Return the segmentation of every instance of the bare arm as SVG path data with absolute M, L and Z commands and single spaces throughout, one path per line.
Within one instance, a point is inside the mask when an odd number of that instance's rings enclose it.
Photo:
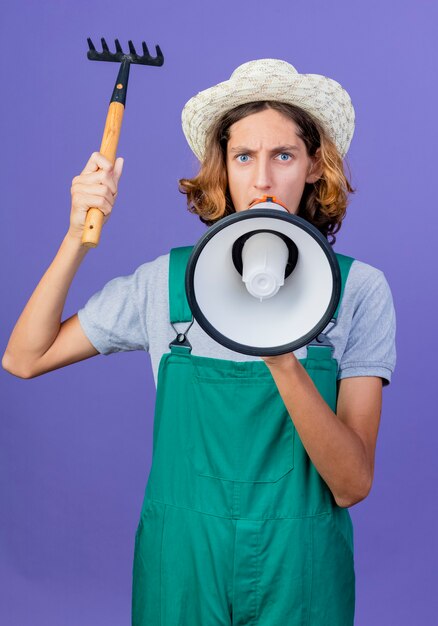
M 330 408 L 322 397 L 305 369 L 292 353 L 280 356 L 263 358 L 267 364 L 303 444 L 314 465 L 331 490 L 338 505 L 342 507 L 350 507 L 364 499 L 370 491 L 373 479 L 375 450 L 381 411 L 382 397 L 382 379 L 374 376 L 353 377 L 340 380 L 336 415 Z
M 76 272 L 89 250 L 80 244 L 87 211 L 92 206 L 99 208 L 105 215 L 104 224 L 110 215 L 117 190 L 117 185 L 121 174 L 122 160 L 118 160 L 113 170 L 111 163 L 98 153 L 93 153 L 82 173 L 73 179 L 72 190 L 72 204 L 69 229 L 53 261 L 38 284 L 15 325 L 2 360 L 2 367 L 13 374 L 22 378 L 30 378 L 52 370 L 98 354 L 81 329 L 77 314 L 61 323 L 62 314 L 69 289 Z
M 58 359 L 65 365 L 79 360 L 77 350 L 84 359 L 97 353 L 80 328 L 79 321 L 67 320 L 61 324 L 61 318 L 70 285 L 82 261 L 87 253 L 87 248 L 81 246 L 80 241 L 66 234 L 57 254 L 31 296 L 19 318 L 10 337 L 1 365 L 10 373 L 23 378 L 29 378 L 63 365 L 58 365 Z M 44 364 L 48 366 L 47 370 L 43 369 Z

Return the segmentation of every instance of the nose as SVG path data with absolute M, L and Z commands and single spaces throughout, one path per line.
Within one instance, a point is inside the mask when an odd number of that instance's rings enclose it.
M 254 174 L 255 175 L 254 182 L 254 187 L 258 190 L 262 191 L 267 191 L 271 188 L 272 184 L 272 180 L 269 161 L 266 158 L 262 157 L 258 159 Z

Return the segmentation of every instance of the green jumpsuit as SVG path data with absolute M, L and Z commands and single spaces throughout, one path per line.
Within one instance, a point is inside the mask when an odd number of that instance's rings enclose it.
M 239 362 L 191 355 L 191 345 L 179 345 L 176 340 L 160 361 L 154 424 L 152 464 L 135 539 L 132 600 L 132 626 L 220 626 L 241 625 L 278 626 L 352 626 L 354 618 L 355 586 L 352 524 L 348 509 L 340 508 L 306 452 L 264 361 Z M 321 346 L 316 340 L 307 346 L 307 358 L 300 360 L 332 411 L 336 411 L 337 389 L 337 361 L 332 358 L 332 348 L 327 338 Z M 172 323 L 191 321 L 192 315 L 185 296 L 184 274 L 191 247 L 171 250 L 169 273 L 170 319 Z M 337 254 L 342 276 L 342 295 L 352 258 Z

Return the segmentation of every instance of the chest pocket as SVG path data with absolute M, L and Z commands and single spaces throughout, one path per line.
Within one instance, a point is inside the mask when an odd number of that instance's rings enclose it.
M 231 371 L 224 370 L 212 372 L 209 368 L 195 367 L 188 393 L 187 455 L 197 474 L 224 480 L 248 482 L 275 482 L 294 468 L 294 450 L 295 428 L 268 370 L 263 362 L 241 363 L 237 371 L 230 367 Z

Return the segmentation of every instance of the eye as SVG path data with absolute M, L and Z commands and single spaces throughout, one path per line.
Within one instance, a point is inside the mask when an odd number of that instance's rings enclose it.
M 236 156 L 237 161 L 241 163 L 245 163 L 248 162 L 249 159 L 249 155 L 247 154 L 240 154 Z
M 292 159 L 292 155 L 288 153 L 280 153 L 278 156 L 277 154 L 278 158 L 279 156 L 281 161 L 286 162 Z

